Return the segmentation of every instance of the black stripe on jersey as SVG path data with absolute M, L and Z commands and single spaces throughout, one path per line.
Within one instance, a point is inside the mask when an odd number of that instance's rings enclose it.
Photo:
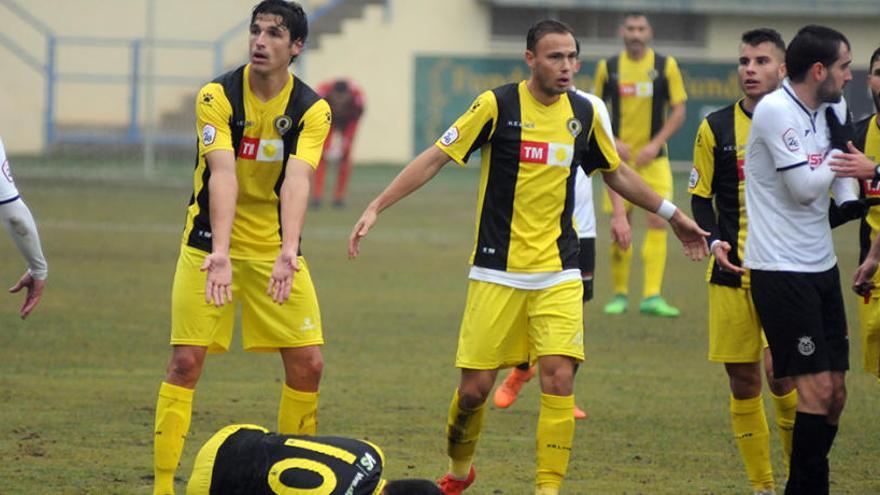
M 471 146 L 465 155 L 464 154 L 463 161 L 467 163 L 472 153 L 481 148 L 490 138 L 493 125 L 495 123 L 491 120 L 484 125 L 473 144 Z
M 668 81 L 665 75 L 666 57 L 655 52 L 654 57 L 654 69 L 655 77 L 653 81 L 652 111 L 651 122 L 650 138 L 656 137 L 666 120 L 666 105 L 669 100 L 669 89 Z M 657 157 L 665 156 L 667 152 L 667 148 L 665 145 L 661 147 Z
M 859 234 L 860 249 L 859 260 L 860 265 L 866 258 L 871 245 L 871 240 L 870 236 L 872 229 L 870 225 L 867 221 L 867 211 L 860 221 Z M 871 122 L 874 115 L 870 115 L 855 124 L 855 133 L 853 139 L 853 145 L 859 150 L 864 153 L 867 143 L 867 137 Z M 859 180 L 860 198 L 866 198 L 865 181 Z
M 312 89 L 294 75 L 293 89 L 286 108 L 285 113 L 295 125 L 283 135 L 284 150 L 281 171 L 274 187 L 276 196 L 280 195 L 281 187 L 285 177 L 287 164 L 289 156 L 296 153 L 299 137 L 304 127 L 302 122 L 303 115 L 322 98 Z M 282 237 L 281 204 L 279 200 L 277 211 L 279 230 L 279 238 Z M 301 255 L 301 241 L 296 255 Z
M 7 200 L 1 201 L 0 200 L 0 205 L 9 203 L 14 201 L 20 198 L 20 195 L 16 195 L 16 196 Z
M 606 63 L 607 74 L 607 78 L 603 88 L 603 99 L 608 103 L 611 108 L 611 120 L 612 130 L 615 136 L 619 136 L 620 132 L 620 111 L 619 80 L 618 68 L 619 64 L 619 56 L 615 56 L 608 59 Z
M 802 161 L 804 162 L 801 162 L 786 166 L 775 169 L 779 172 L 780 172 L 788 170 L 802 166 L 806 165 L 809 163 L 806 161 Z
M 580 121 L 582 131 L 575 137 L 574 150 L 583 150 L 572 163 L 570 173 L 566 183 L 566 192 L 564 208 L 560 220 L 560 236 L 556 239 L 557 247 L 563 269 L 579 268 L 578 259 L 579 246 L 577 240 L 577 233 L 574 229 L 572 221 L 575 197 L 575 186 L 578 166 L 588 173 L 598 168 L 610 168 L 595 140 L 594 130 L 592 125 L 595 111 L 591 102 L 586 98 L 579 96 L 575 91 L 570 91 L 567 96 L 575 118 Z
M 738 247 L 740 224 L 739 176 L 737 160 L 736 111 L 735 103 L 710 114 L 705 119 L 715 139 L 715 147 L 713 151 L 713 160 L 714 168 L 712 186 L 720 240 L 728 242 L 732 247 L 727 256 L 730 262 L 738 266 L 742 265 L 738 255 Z M 725 286 L 742 287 L 741 276 L 722 270 L 716 260 L 713 264 L 710 282 Z
M 506 270 L 508 257 L 516 186 L 518 176 L 521 141 L 521 128 L 517 126 L 507 126 L 505 122 L 517 122 L 521 120 L 521 104 L 519 99 L 518 84 L 513 83 L 494 89 L 498 110 L 498 122 L 492 141 L 487 182 L 480 213 L 480 222 L 474 261 L 474 265 L 491 269 Z
M 225 97 L 233 108 L 233 112 L 229 122 L 233 148 L 233 153 L 237 154 L 242 137 L 245 124 L 243 104 L 243 79 L 244 65 L 235 70 L 226 73 L 211 81 L 223 86 Z M 197 196 L 194 193 L 190 200 L 190 205 L 197 201 L 199 208 L 199 213 L 193 218 L 193 226 L 187 241 L 187 245 L 207 252 L 212 252 L 212 234 L 210 218 L 210 203 L 209 190 L 210 168 L 206 158 L 206 162 L 202 177 L 202 186 Z M 199 163 L 199 150 L 197 141 L 196 158 L 196 169 Z

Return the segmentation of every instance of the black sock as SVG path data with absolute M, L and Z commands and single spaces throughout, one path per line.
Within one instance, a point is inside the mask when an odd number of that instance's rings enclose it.
M 826 456 L 829 454 L 838 431 L 838 425 L 826 424 L 827 442 Z
M 797 411 L 793 433 L 789 480 L 786 488 L 785 495 L 829 495 L 829 472 L 827 454 L 830 433 L 826 415 L 818 415 Z

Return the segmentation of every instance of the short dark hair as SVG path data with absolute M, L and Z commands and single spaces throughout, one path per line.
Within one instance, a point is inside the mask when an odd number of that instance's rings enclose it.
M 290 33 L 290 39 L 292 43 L 299 40 L 305 44 L 308 34 L 308 26 L 307 17 L 301 5 L 295 1 L 289 0 L 263 0 L 253 8 L 251 20 L 252 25 L 255 21 L 258 14 L 265 14 L 276 15 L 282 18 L 282 23 Z
M 385 495 L 443 495 L 443 493 L 435 483 L 431 481 L 423 479 L 404 479 L 402 480 L 393 480 L 388 482 L 385 486 L 384 491 Z
M 644 17 L 650 24 L 650 20 L 645 12 L 641 11 L 626 11 L 621 18 L 621 24 L 625 23 L 626 20 L 632 18 Z
M 527 40 L 526 50 L 534 52 L 537 42 L 546 35 L 551 33 L 562 34 L 571 34 L 573 38 L 575 37 L 573 29 L 564 22 L 552 19 L 546 19 L 536 22 L 529 30 L 527 36 Z
M 786 53 L 786 46 L 779 32 L 771 28 L 757 28 L 743 33 L 741 39 L 742 43 L 752 46 L 757 46 L 763 43 L 770 43 L 776 46 L 782 53 Z
M 790 79 L 795 82 L 800 82 L 804 80 L 810 68 L 817 62 L 829 67 L 838 60 L 841 43 L 850 48 L 850 44 L 847 38 L 840 32 L 828 27 L 816 25 L 809 25 L 800 29 L 796 35 L 789 44 L 786 53 L 785 61 Z
M 869 61 L 868 70 L 870 71 L 872 65 L 879 59 L 880 59 L 880 47 L 878 47 L 872 54 Z

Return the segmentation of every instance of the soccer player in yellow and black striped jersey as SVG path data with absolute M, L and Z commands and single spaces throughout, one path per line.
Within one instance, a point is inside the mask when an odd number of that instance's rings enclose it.
M 880 121 L 877 116 L 880 112 L 880 47 L 871 54 L 868 77 L 868 85 L 875 109 L 875 113 L 857 123 L 855 137 L 850 152 L 837 157 L 837 161 L 832 162 L 832 168 L 840 175 L 860 178 L 861 197 L 870 206 L 862 220 L 860 230 L 860 261 L 862 265 L 857 274 L 856 289 L 864 294 L 864 299 L 859 308 L 864 370 L 880 378 L 880 291 L 876 288 L 880 283 L 880 274 L 862 275 L 866 268 L 872 243 L 876 244 L 880 227 L 880 162 Z M 876 261 L 873 262 L 876 270 Z
M 273 493 L 280 494 L 365 495 L 437 495 L 441 493 L 433 482 L 419 479 L 385 480 L 382 476 L 385 460 L 382 450 L 371 442 L 342 437 L 287 435 L 272 433 L 260 426 L 244 424 L 228 425 L 216 433 L 205 443 L 198 453 L 186 491 L 187 495 L 225 495 Z
M 648 45 L 653 34 L 646 14 L 634 12 L 625 15 L 620 31 L 626 48 L 619 55 L 599 62 L 596 71 L 594 93 L 608 103 L 618 151 L 622 159 L 636 170 L 651 188 L 666 199 L 672 200 L 672 178 L 666 143 L 684 122 L 686 95 L 682 77 L 674 58 L 654 52 Z M 631 215 L 630 207 L 612 190 L 608 190 L 605 202 L 605 211 L 611 214 L 611 267 L 615 296 L 602 310 L 608 314 L 620 314 L 628 310 L 628 285 L 630 264 L 632 253 L 630 223 Z M 641 252 L 644 270 L 643 296 L 639 311 L 646 314 L 670 317 L 678 316 L 679 310 L 666 302 L 660 295 L 665 266 L 667 235 L 665 221 L 647 211 L 647 230 Z
M 537 461 L 536 494 L 557 494 L 567 469 L 574 431 L 572 374 L 574 363 L 583 360 L 582 284 L 578 267 L 578 241 L 572 222 L 574 169 L 581 166 L 588 174 L 600 169 L 606 183 L 635 204 L 667 217 L 691 257 L 700 258 L 707 253 L 704 234 L 697 224 L 649 188 L 631 169 L 620 163 L 609 127 L 589 99 L 576 96 L 570 89 L 578 54 L 572 29 L 560 21 L 546 20 L 534 24 L 527 35 L 525 59 L 531 70 L 530 80 L 505 85 L 482 93 L 438 141 L 413 160 L 367 208 L 351 232 L 349 256 L 357 256 L 360 242 L 374 224 L 379 213 L 428 182 L 450 159 L 463 166 L 473 152 L 480 150 L 482 166 L 467 302 L 460 330 L 456 366 L 461 369 L 461 380 L 450 405 L 447 426 L 447 450 L 450 460 L 449 473 L 438 481 L 444 494 L 459 494 L 473 482 L 475 476 L 471 463 L 482 425 L 486 401 L 499 369 L 514 366 L 533 358 L 539 363 L 542 394 L 537 431 Z
M 761 395 L 762 381 L 760 363 L 762 351 L 769 360 L 769 352 L 765 348 L 762 329 L 751 298 L 748 271 L 741 268 L 746 238 L 747 217 L 745 207 L 743 165 L 752 112 L 762 97 L 778 88 L 785 74 L 784 61 L 785 45 L 779 33 L 772 29 L 762 28 L 743 33 L 739 51 L 738 78 L 744 97 L 735 103 L 708 115 L 700 124 L 694 148 L 694 164 L 689 183 L 694 217 L 701 227 L 710 232 L 709 244 L 712 255 L 707 274 L 709 285 L 709 361 L 724 363 L 730 386 L 730 411 L 734 435 L 751 485 L 756 494 L 772 494 L 775 488 L 770 458 L 769 431 Z M 792 430 L 797 403 L 797 393 L 791 378 L 774 380 L 771 365 L 765 363 L 787 467 L 791 449 Z
M 193 394 L 208 352 L 222 352 L 229 348 L 235 316 L 233 296 L 242 303 L 242 341 L 246 350 L 280 352 L 286 370 L 277 420 L 280 433 L 315 434 L 319 382 L 323 365 L 320 348 L 323 341 L 319 308 L 306 263 L 298 250 L 309 194 L 309 179 L 318 163 L 331 118 L 329 107 L 314 91 L 289 72 L 288 66 L 301 51 L 308 32 L 305 14 L 298 4 L 281 0 L 265 0 L 253 8 L 249 46 L 250 62 L 202 87 L 196 102 L 198 153 L 194 176 L 194 191 L 188 208 L 172 293 L 172 356 L 157 400 L 154 445 L 155 494 L 174 494 L 174 476 L 190 424 Z

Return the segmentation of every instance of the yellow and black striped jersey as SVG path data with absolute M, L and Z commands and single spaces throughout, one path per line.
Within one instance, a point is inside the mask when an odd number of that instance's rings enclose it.
M 745 204 L 745 189 L 743 168 L 746 144 L 751 126 L 751 114 L 743 109 L 741 100 L 710 114 L 701 123 L 695 141 L 693 156 L 694 164 L 689 181 L 689 193 L 708 199 L 714 199 L 720 240 L 727 242 L 732 246 L 728 256 L 733 265 L 742 266 L 747 230 L 747 218 Z M 722 270 L 712 257 L 710 261 L 707 276 L 709 282 L 727 286 L 749 288 L 748 272 L 742 276 Z
M 631 60 L 625 50 L 617 56 L 598 62 L 596 72 L 594 93 L 608 103 L 611 114 L 612 127 L 616 137 L 631 147 L 633 153 L 636 153 L 656 135 L 665 123 L 668 105 L 674 105 L 686 101 L 687 97 L 682 76 L 674 57 L 659 54 L 650 49 L 647 54 L 638 61 Z M 665 145 L 658 156 L 667 154 Z
M 552 105 L 545 105 L 533 98 L 524 80 L 483 92 L 435 144 L 463 166 L 474 151 L 480 149 L 482 162 L 475 231 L 475 243 L 470 262 L 476 267 L 513 273 L 533 274 L 557 272 L 578 268 L 578 240 L 572 224 L 575 175 L 572 168 L 580 165 L 588 174 L 598 169 L 608 172 L 616 169 L 620 161 L 608 130 L 602 125 L 591 101 L 572 92 L 563 94 Z
M 198 453 L 187 489 L 187 495 L 286 494 L 364 495 L 378 495 L 382 492 L 386 483 L 382 476 L 385 456 L 378 447 L 369 442 L 340 437 L 285 435 L 271 433 L 257 425 L 238 424 L 225 427 L 210 438 Z
M 880 159 L 880 125 L 878 125 L 878 115 L 874 114 L 862 120 L 856 124 L 856 133 L 853 144 L 876 164 Z M 860 263 L 864 260 L 872 242 L 880 231 L 880 204 L 869 208 L 860 225 Z M 872 199 L 880 201 L 880 184 L 875 184 L 871 179 L 860 182 L 860 188 L 861 198 Z M 880 285 L 880 271 L 873 278 L 874 285 Z M 880 297 L 880 291 L 872 291 L 873 297 Z
M 183 237 L 183 244 L 210 252 L 212 236 L 210 218 L 208 179 L 211 173 L 204 155 L 215 150 L 227 150 L 235 152 L 238 195 L 230 242 L 230 257 L 238 259 L 275 259 L 281 247 L 281 226 L 279 193 L 289 158 L 301 159 L 316 168 L 320 160 L 324 141 L 329 131 L 331 120 L 330 106 L 298 78 L 291 76 L 283 90 L 271 100 L 263 102 L 252 93 L 249 83 L 249 64 L 223 75 L 201 88 L 196 101 L 198 152 L 194 175 L 194 191 L 189 203 Z

